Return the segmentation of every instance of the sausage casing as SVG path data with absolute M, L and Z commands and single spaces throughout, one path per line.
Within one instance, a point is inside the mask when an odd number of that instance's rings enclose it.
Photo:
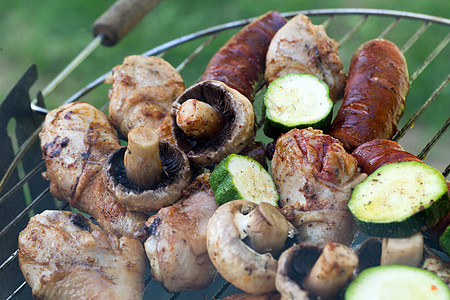
M 210 60 L 202 77 L 202 80 L 217 80 L 223 82 L 232 88 L 237 90 L 253 102 L 254 88 L 257 82 L 264 74 L 266 55 L 270 42 L 275 34 L 287 21 L 279 12 L 271 11 L 259 17 L 239 31 L 229 40 L 219 50 Z
M 351 153 L 356 159 L 364 172 L 369 175 L 382 166 L 391 163 L 409 161 L 418 161 L 423 162 L 418 157 L 413 154 L 406 151 L 398 142 L 384 139 L 375 139 L 359 146 Z
M 405 100 L 409 90 L 409 79 L 406 61 L 403 55 L 396 45 L 389 41 L 382 39 L 376 39 L 367 42 L 359 47 L 352 57 L 343 102 L 330 128 L 329 134 L 341 141 L 347 151 L 353 151 L 357 146 L 374 139 L 391 139 L 397 130 L 397 125 L 404 112 Z

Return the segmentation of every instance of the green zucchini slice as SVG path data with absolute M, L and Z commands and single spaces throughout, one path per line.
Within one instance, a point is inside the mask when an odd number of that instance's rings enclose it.
M 285 133 L 294 128 L 300 129 L 309 127 L 324 130 L 330 125 L 332 117 L 333 102 L 329 96 L 329 88 L 327 84 L 314 75 L 291 73 L 283 76 L 271 82 L 264 97 L 263 106 L 264 125 L 263 130 L 266 136 L 273 138 L 277 138 L 280 134 Z
M 214 192 L 216 202 L 220 205 L 226 202 L 234 200 L 245 199 L 256 203 L 265 202 L 277 206 L 279 195 L 274 182 L 271 176 L 263 167 L 260 163 L 250 157 L 234 154 L 230 154 L 217 165 L 211 174 L 209 180 L 210 185 Z
M 450 224 L 444 231 L 442 235 L 440 236 L 439 241 L 441 247 L 449 256 L 450 254 Z
M 444 176 L 437 170 L 421 162 L 413 161 L 392 163 L 379 168 L 365 180 L 355 187 L 348 205 L 350 211 L 355 219 L 357 225 L 362 233 L 372 236 L 399 238 L 408 237 L 415 233 L 435 225 L 449 212 L 449 195 Z
M 450 299 L 450 290 L 441 278 L 430 271 L 414 267 L 402 265 L 386 265 L 369 268 L 360 273 L 349 285 L 345 293 L 345 300 L 362 299 L 405 299 L 416 300 L 431 299 L 435 300 L 446 299 Z

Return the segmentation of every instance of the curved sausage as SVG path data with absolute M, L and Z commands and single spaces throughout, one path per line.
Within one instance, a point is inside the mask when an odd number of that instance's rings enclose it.
M 405 58 L 396 45 L 389 41 L 381 39 L 376 39 L 367 42 L 360 46 L 352 57 L 343 102 L 331 126 L 329 134 L 341 141 L 347 151 L 353 151 L 357 146 L 374 139 L 391 139 L 397 130 L 397 123 L 404 113 L 405 99 L 409 91 L 409 77 Z
M 275 34 L 287 21 L 279 12 L 271 11 L 259 17 L 242 29 L 229 40 L 219 50 L 212 58 L 208 64 L 201 80 L 215 80 L 222 81 L 230 87 L 237 90 L 253 102 L 254 88 L 257 82 L 264 74 L 266 55 L 270 42 Z
M 386 164 L 398 162 L 411 161 L 415 161 L 424 162 L 413 154 L 408 152 L 397 142 L 391 140 L 381 139 L 375 139 L 359 146 L 351 153 L 356 159 L 364 172 L 369 175 L 371 174 L 380 167 Z

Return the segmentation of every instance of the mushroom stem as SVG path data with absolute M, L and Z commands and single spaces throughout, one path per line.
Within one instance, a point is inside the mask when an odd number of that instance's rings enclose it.
M 221 113 L 209 104 L 195 99 L 188 99 L 180 106 L 177 112 L 176 121 L 177 125 L 183 130 L 186 135 L 193 136 L 202 139 L 207 139 L 215 136 L 224 128 L 224 119 Z
M 278 255 L 283 248 L 290 228 L 288 222 L 278 209 L 271 204 L 262 202 L 248 214 L 236 214 L 236 222 L 240 231 L 241 239 L 248 237 L 250 247 L 259 253 L 264 253 L 269 252 L 274 256 Z
M 128 135 L 128 146 L 124 158 L 124 163 L 127 177 L 129 181 L 143 188 L 152 186 L 160 180 L 162 171 L 161 170 L 161 160 L 159 152 L 159 141 L 158 134 L 153 130 L 147 127 L 137 127 L 130 131 Z
M 423 235 L 419 232 L 410 237 L 406 238 L 383 238 L 382 245 L 382 251 L 380 264 L 382 265 L 399 264 L 412 266 L 417 267 L 420 263 L 422 259 L 424 243 L 423 239 Z
M 350 278 L 358 264 L 358 258 L 352 249 L 342 244 L 336 243 L 328 243 L 324 248 L 320 256 L 304 280 L 303 285 L 304 289 L 313 295 L 325 299 L 333 298 L 337 294 Z

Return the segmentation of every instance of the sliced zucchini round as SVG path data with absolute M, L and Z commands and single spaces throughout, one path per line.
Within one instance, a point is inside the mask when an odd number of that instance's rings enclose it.
M 265 202 L 277 206 L 279 195 L 274 182 L 271 176 L 263 167 L 260 163 L 250 157 L 234 154 L 230 154 L 217 165 L 211 174 L 209 180 L 210 185 L 214 192 L 216 202 L 220 205 L 226 202 L 234 200 L 245 199 L 256 203 Z
M 402 265 L 386 265 L 369 268 L 360 273 L 349 285 L 345 293 L 345 300 L 362 299 L 408 299 L 412 300 L 417 299 L 419 300 L 428 299 L 438 300 L 443 299 L 450 299 L 450 290 L 441 278 L 430 271 L 414 267 Z
M 329 88 L 327 84 L 314 75 L 291 73 L 283 76 L 271 82 L 264 97 L 263 106 L 264 125 L 263 131 L 267 137 L 276 138 L 280 135 L 289 131 L 294 128 L 300 129 L 310 127 L 317 129 L 325 130 L 330 125 L 332 117 L 333 102 L 329 96 Z
M 357 225 L 362 233 L 372 236 L 400 238 L 408 237 L 415 233 L 436 225 L 449 211 L 449 196 L 444 176 L 437 170 L 421 162 L 413 161 L 386 164 L 378 169 L 365 180 L 355 187 L 348 205 L 350 211 L 355 219 Z

